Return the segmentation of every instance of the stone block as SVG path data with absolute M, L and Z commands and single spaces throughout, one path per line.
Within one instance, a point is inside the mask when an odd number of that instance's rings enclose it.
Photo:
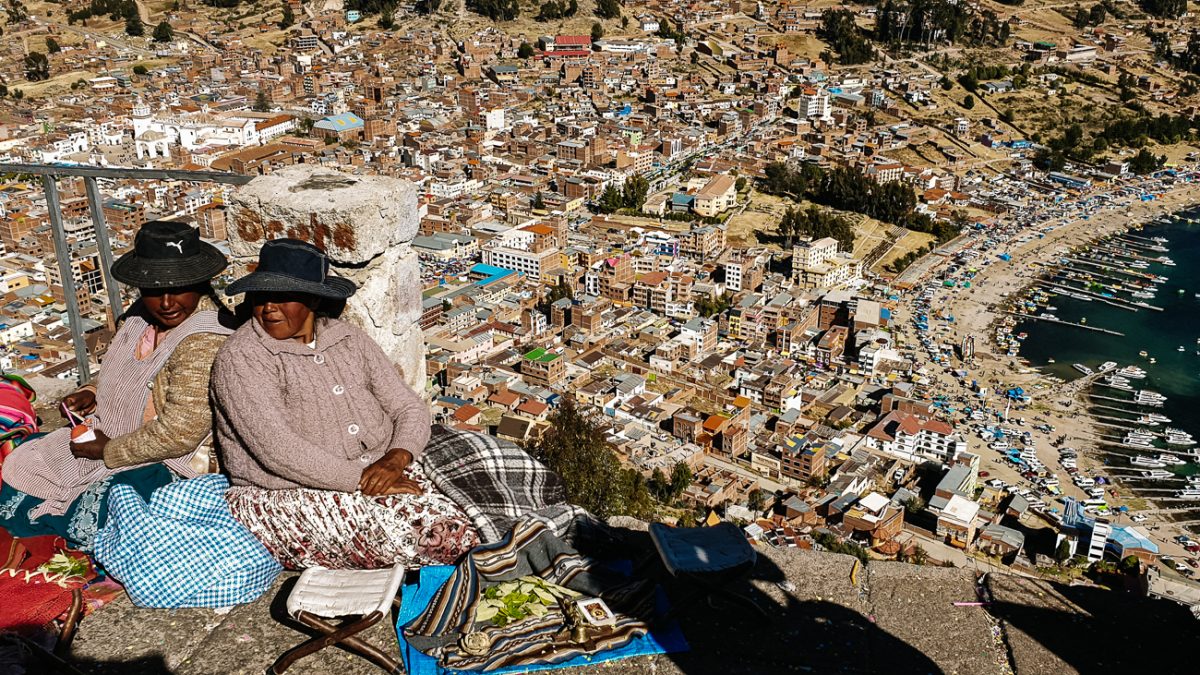
M 395 245 L 410 242 L 417 233 L 419 222 L 415 187 L 409 182 L 385 176 L 353 176 L 330 169 L 297 164 L 257 178 L 234 192 L 229 207 L 229 242 L 234 258 L 254 258 L 263 242 L 272 239 L 291 237 L 308 241 L 324 250 L 339 267 L 365 264 Z
M 358 291 L 349 303 L 347 316 L 366 329 L 369 325 L 378 331 L 388 331 L 396 335 L 406 332 L 410 327 L 419 325 L 422 298 L 419 262 L 416 254 L 408 244 L 400 244 L 389 249 L 362 268 L 339 269 L 339 273 L 358 284 Z
M 315 244 L 330 256 L 332 271 L 357 283 L 358 291 L 347 303 L 342 317 L 364 329 L 384 350 L 420 394 L 425 389 L 424 340 L 418 324 L 421 313 L 421 285 L 419 260 L 409 243 L 416 234 L 418 222 L 415 186 L 405 181 L 383 176 L 356 177 L 320 167 L 297 165 L 257 178 L 235 191 L 230 204 L 229 242 L 232 255 L 231 274 L 239 277 L 254 265 L 263 241 L 289 236 Z

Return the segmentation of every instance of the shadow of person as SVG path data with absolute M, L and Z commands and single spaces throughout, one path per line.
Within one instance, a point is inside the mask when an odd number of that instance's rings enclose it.
M 726 585 L 729 591 L 747 598 L 765 611 L 767 619 L 742 604 L 715 594 L 709 599 L 684 580 L 674 579 L 662 568 L 648 533 L 623 530 L 623 554 L 636 561 L 636 572 L 658 580 L 672 603 L 672 618 L 678 622 L 691 650 L 658 657 L 675 668 L 654 666 L 654 672 L 678 672 L 690 675 L 759 674 L 790 672 L 926 674 L 943 672 L 928 656 L 877 626 L 871 618 L 854 609 L 826 599 L 806 599 L 794 588 L 804 580 L 791 580 L 771 558 L 760 553 L 748 575 Z M 631 663 L 616 672 L 641 673 L 639 665 Z M 608 551 L 611 556 L 617 548 L 611 546 Z
M 1048 661 L 1043 649 L 1081 673 L 1116 672 L 1144 672 L 1150 666 L 1155 673 L 1191 673 L 1197 671 L 1188 656 L 1200 650 L 1200 634 L 1196 629 L 1196 620 L 1187 608 L 1176 603 L 1088 586 L 1064 586 L 1044 581 L 989 575 L 987 586 L 993 597 L 987 612 L 1006 623 L 1010 651 L 1016 668 L 1031 660 Z

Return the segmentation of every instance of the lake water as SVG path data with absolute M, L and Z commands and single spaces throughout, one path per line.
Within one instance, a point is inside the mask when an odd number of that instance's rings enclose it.
M 1079 363 L 1095 368 L 1105 361 L 1115 361 L 1121 366 L 1135 364 L 1148 372 L 1145 380 L 1130 380 L 1135 389 L 1149 389 L 1167 396 L 1166 405 L 1157 411 L 1172 419 L 1170 426 L 1184 429 L 1200 440 L 1200 352 L 1200 267 L 1200 225 L 1174 219 L 1168 224 L 1149 224 L 1132 235 L 1145 238 L 1165 237 L 1168 257 L 1178 264 L 1172 267 L 1155 263 L 1146 271 L 1168 277 L 1169 281 L 1160 285 L 1156 298 L 1145 301 L 1165 310 L 1161 312 L 1145 309 L 1133 312 L 1096 301 L 1088 302 L 1057 295 L 1050 299 L 1054 315 L 1063 320 L 1077 323 L 1085 317 L 1087 325 L 1123 332 L 1125 336 L 1117 336 L 1039 321 L 1024 321 L 1013 332 L 1028 332 L 1019 354 L 1044 371 L 1071 380 L 1081 375 L 1071 365 Z M 1098 386 L 1095 393 L 1125 399 L 1129 394 Z M 1181 469 L 1172 469 L 1179 473 L 1200 473 L 1200 467 L 1193 463 Z M 1188 218 L 1200 217 L 1200 207 L 1179 214 Z M 1103 435 L 1119 434 L 1117 429 L 1105 429 Z M 1140 255 L 1157 256 L 1161 253 L 1140 251 Z M 1097 411 L 1103 414 L 1120 416 L 1112 411 Z M 1148 355 L 1145 359 L 1138 354 L 1144 350 Z M 1057 363 L 1047 364 L 1052 357 Z M 1151 365 L 1149 357 L 1158 361 Z

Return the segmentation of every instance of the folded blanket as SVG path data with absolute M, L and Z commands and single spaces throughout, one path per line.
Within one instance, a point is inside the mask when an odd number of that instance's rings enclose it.
M 654 585 L 646 580 L 630 579 L 571 549 L 556 535 L 550 522 L 534 514 L 518 521 L 509 535 L 497 543 L 478 547 L 460 563 L 423 612 L 404 628 L 404 638 L 418 650 L 436 656 L 443 667 L 455 670 L 493 670 L 506 667 L 561 663 L 583 655 L 624 647 L 650 630 L 646 621 L 653 615 L 655 602 Z M 588 628 L 586 641 L 576 642 L 565 628 L 569 623 L 561 610 L 553 606 L 541 616 L 535 616 L 501 626 L 475 620 L 477 608 L 486 589 L 501 582 L 533 575 L 588 596 L 602 598 L 616 615 L 613 625 Z M 468 634 L 489 646 L 483 653 L 464 646 L 462 638 Z
M 558 537 L 567 537 L 574 519 L 587 513 L 583 509 L 568 504 L 565 484 L 560 477 L 514 444 L 491 436 L 434 425 L 429 443 L 418 460 L 426 476 L 439 490 L 462 507 L 478 530 L 483 542 L 500 541 L 520 517 L 537 512 Z

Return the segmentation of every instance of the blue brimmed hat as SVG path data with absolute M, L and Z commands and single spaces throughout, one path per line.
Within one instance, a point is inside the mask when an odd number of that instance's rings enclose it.
M 233 295 L 250 292 L 288 292 L 303 293 L 330 299 L 347 299 L 357 291 L 356 285 L 350 280 L 331 274 L 329 261 L 325 253 L 309 243 L 295 239 L 285 238 L 265 242 L 260 251 L 258 264 L 253 272 L 229 285 L 226 290 L 226 294 Z

